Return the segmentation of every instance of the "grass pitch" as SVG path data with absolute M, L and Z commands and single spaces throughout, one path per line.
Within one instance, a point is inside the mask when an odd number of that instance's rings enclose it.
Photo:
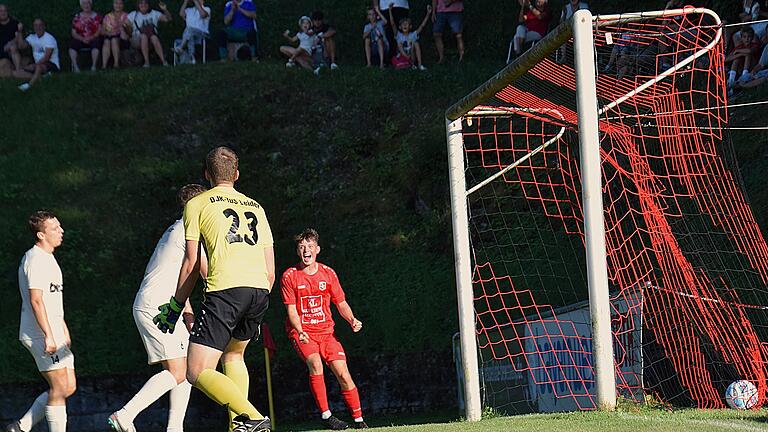
M 639 409 L 641 410 L 623 410 L 612 413 L 586 412 L 550 414 L 538 414 L 490 418 L 474 423 L 455 421 L 443 423 L 428 423 L 401 426 L 395 421 L 388 427 L 372 418 L 371 426 L 380 426 L 371 429 L 392 432 L 510 432 L 514 431 L 529 432 L 567 431 L 571 432 L 588 431 L 613 432 L 636 432 L 640 431 L 677 432 L 748 431 L 768 431 L 768 410 L 759 410 L 742 412 L 733 410 L 690 410 L 668 411 Z M 287 426 L 279 429 L 280 432 L 298 430 L 307 431 L 316 429 Z

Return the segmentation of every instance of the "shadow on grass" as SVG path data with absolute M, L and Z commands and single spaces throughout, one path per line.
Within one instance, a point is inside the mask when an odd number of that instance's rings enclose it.
M 442 411 L 423 414 L 389 414 L 374 416 L 366 416 L 365 419 L 368 426 L 373 428 L 437 423 L 447 423 L 454 422 L 459 420 L 459 415 L 454 411 Z M 319 419 L 316 421 L 292 422 L 278 424 L 278 428 L 279 432 L 297 431 L 310 431 L 325 430 Z M 347 415 L 339 417 L 346 421 L 349 420 Z

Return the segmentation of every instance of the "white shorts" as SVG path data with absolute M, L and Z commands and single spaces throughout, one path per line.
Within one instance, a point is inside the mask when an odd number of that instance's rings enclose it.
M 153 317 L 158 312 L 150 312 L 143 310 L 133 309 L 133 315 L 144 345 L 148 355 L 148 364 L 154 364 L 166 360 L 186 357 L 189 337 L 189 333 L 182 319 L 179 320 L 173 333 L 164 333 L 157 328 L 153 321 Z
M 74 355 L 66 345 L 59 347 L 55 353 L 51 354 L 45 352 L 45 339 L 35 339 L 31 340 L 21 340 L 22 345 L 29 351 L 34 358 L 39 372 L 46 372 L 65 368 L 74 369 Z

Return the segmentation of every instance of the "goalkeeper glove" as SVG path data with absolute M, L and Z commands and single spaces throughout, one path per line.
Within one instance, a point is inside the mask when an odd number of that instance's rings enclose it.
M 172 295 L 169 302 L 158 307 L 160 313 L 153 318 L 153 321 L 164 334 L 168 332 L 173 333 L 177 322 L 185 305 L 179 303 Z

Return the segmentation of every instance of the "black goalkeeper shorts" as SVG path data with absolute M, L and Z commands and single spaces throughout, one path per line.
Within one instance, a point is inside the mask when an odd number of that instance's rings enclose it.
M 189 339 L 190 343 L 194 343 L 210 347 L 223 352 L 232 338 L 243 341 L 257 339 L 260 334 L 260 326 L 269 305 L 269 290 L 246 287 L 237 287 L 205 294 L 201 310 L 196 316 L 194 325 Z

